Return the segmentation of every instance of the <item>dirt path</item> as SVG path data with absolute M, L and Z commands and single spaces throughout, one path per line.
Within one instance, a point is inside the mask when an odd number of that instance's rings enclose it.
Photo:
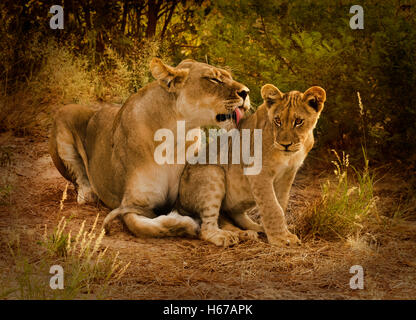
M 112 250 L 120 252 L 120 258 L 124 261 L 131 261 L 131 265 L 119 283 L 112 285 L 110 298 L 117 299 L 345 299 L 356 298 L 377 299 L 416 298 L 416 233 L 411 231 L 390 232 L 373 243 L 369 242 L 340 241 L 336 242 L 310 241 L 297 248 L 272 248 L 265 241 L 240 244 L 234 247 L 225 249 L 194 239 L 169 238 L 165 239 L 143 239 L 132 237 L 123 227 L 118 220 L 113 226 L 111 235 L 105 237 L 103 243 Z M 54 167 L 47 152 L 47 139 L 16 138 L 6 133 L 0 136 L 0 146 L 7 147 L 11 155 L 11 162 L 0 167 L 1 182 L 13 186 L 8 202 L 0 204 L 0 240 L 9 239 L 10 235 L 18 232 L 23 234 L 22 243 L 28 249 L 42 235 L 45 223 L 50 231 L 56 226 L 60 214 L 69 218 L 69 228 L 76 232 L 84 219 L 90 227 L 98 213 L 100 225 L 109 210 L 100 205 L 77 205 L 75 192 L 71 185 L 68 190 L 68 197 L 64 203 L 64 209 L 59 214 L 59 205 L 66 182 Z M 296 179 L 291 197 L 290 212 L 300 210 L 319 195 L 319 183 L 325 176 L 311 175 L 306 164 Z M 350 275 L 349 270 L 352 265 L 362 265 L 365 273 L 365 289 L 352 291 L 349 286 Z M 2 278 L 14 276 L 10 272 L 13 262 L 3 241 L 0 241 L 0 269 Z

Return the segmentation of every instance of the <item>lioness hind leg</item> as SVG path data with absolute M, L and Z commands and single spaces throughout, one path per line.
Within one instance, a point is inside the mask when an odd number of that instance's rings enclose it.
M 77 185 L 77 201 L 79 204 L 83 204 L 87 202 L 93 202 L 97 200 L 97 198 L 93 191 L 89 182 L 83 162 L 76 149 L 74 145 L 69 143 L 64 142 L 58 138 L 57 148 L 59 157 L 65 166 L 69 173 L 73 178 L 73 182 Z
M 74 183 L 77 189 L 78 195 L 77 199 L 78 203 L 82 204 L 86 202 L 92 202 L 98 200 L 92 189 L 88 179 L 84 163 L 84 160 L 87 161 L 83 144 L 83 140 L 88 122 L 91 117 L 95 112 L 92 108 L 80 105 L 66 105 L 58 110 L 52 128 L 49 144 L 49 150 L 52 160 L 59 171 L 65 178 Z

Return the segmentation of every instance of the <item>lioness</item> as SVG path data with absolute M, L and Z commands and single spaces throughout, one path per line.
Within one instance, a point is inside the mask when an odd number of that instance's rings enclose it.
M 268 241 L 272 244 L 293 244 L 299 242 L 298 238 L 288 230 L 284 214 L 288 201 L 290 189 L 297 171 L 314 144 L 313 130 L 324 106 L 326 95 L 324 89 L 316 86 L 312 87 L 305 92 L 292 91 L 284 94 L 271 84 L 267 84 L 261 88 L 261 94 L 264 101 L 255 113 L 248 117 L 241 120 L 239 129 L 249 129 L 251 134 L 251 145 L 253 145 L 253 129 L 262 129 L 262 167 L 259 175 L 243 175 L 244 164 L 231 164 L 231 157 L 227 165 L 187 165 L 181 178 L 179 194 L 179 209 L 181 213 L 187 215 L 198 214 L 202 221 L 200 237 L 219 246 L 227 246 L 237 243 L 241 236 L 252 238 L 257 236 L 257 232 L 263 231 L 263 227 L 251 220 L 246 214 L 247 210 L 257 205 Z M 220 229 L 218 220 L 220 212 L 231 218 L 238 227 L 247 230 L 252 230 L 247 232 L 234 231 L 238 228 L 230 228 L 230 221 L 226 222 L 224 229 Z
M 200 227 L 190 218 L 176 214 L 162 215 L 171 211 L 177 197 L 180 177 L 185 166 L 184 164 L 170 164 L 160 165 L 155 162 L 154 153 L 158 143 L 154 141 L 154 133 L 161 128 L 169 129 L 176 134 L 178 120 L 185 120 L 185 133 L 189 130 L 204 125 L 218 125 L 225 128 L 235 127 L 241 117 L 250 106 L 247 87 L 233 80 L 228 71 L 191 60 L 184 60 L 175 68 L 167 65 L 157 58 L 151 60 L 150 69 L 157 81 L 148 84 L 130 97 L 121 108 L 115 106 L 107 105 L 96 111 L 90 107 L 79 105 L 67 105 L 58 110 L 53 126 L 50 141 L 50 153 L 55 165 L 63 176 L 75 184 L 78 194 L 78 204 L 93 200 L 97 196 L 105 205 L 114 210 L 108 215 L 104 223 L 105 228 L 111 219 L 122 214 L 125 224 L 134 235 L 157 236 L 170 236 L 186 234 L 195 235 Z

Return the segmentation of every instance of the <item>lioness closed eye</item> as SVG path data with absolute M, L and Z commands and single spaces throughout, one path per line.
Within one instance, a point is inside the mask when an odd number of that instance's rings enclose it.
M 68 105 L 59 109 L 54 121 L 50 141 L 50 153 L 54 163 L 63 176 L 75 184 L 78 192 L 78 202 L 83 203 L 98 198 L 113 211 L 109 213 L 104 222 L 105 228 L 114 217 L 120 215 L 131 232 L 138 236 L 152 236 L 197 235 L 199 225 L 189 217 L 184 217 L 174 213 L 167 215 L 173 207 L 177 198 L 180 177 L 185 166 L 184 164 L 159 165 L 154 159 L 154 154 L 157 144 L 154 139 L 155 134 L 161 127 L 176 133 L 178 120 L 186 122 L 185 135 L 189 130 L 205 125 L 218 125 L 224 128 L 235 127 L 244 113 L 250 106 L 247 87 L 233 79 L 228 71 L 191 60 L 185 60 L 175 67 L 164 64 L 160 59 L 154 58 L 150 65 L 150 69 L 156 80 L 142 88 L 128 99 L 122 107 L 111 105 L 104 105 L 97 111 L 87 106 L 79 105 Z
M 244 164 L 232 164 L 230 159 L 227 165 L 188 165 L 185 169 L 180 182 L 179 199 L 179 207 L 182 213 L 199 215 L 202 221 L 200 237 L 219 246 L 227 246 L 237 243 L 242 237 L 257 238 L 257 233 L 264 230 L 270 244 L 293 244 L 299 242 L 298 238 L 288 231 L 284 214 L 287 206 L 289 194 L 295 175 L 314 143 L 313 131 L 324 105 L 326 98 L 326 92 L 320 87 L 312 87 L 305 92 L 292 91 L 284 94 L 270 83 L 262 87 L 261 92 L 264 102 L 253 115 L 240 121 L 239 129 L 250 129 L 251 143 L 253 145 L 253 129 L 262 129 L 262 169 L 258 175 L 243 175 Z M 259 211 L 263 227 L 254 222 L 246 214 L 247 210 L 257 205 Z M 235 224 L 246 231 L 237 228 L 227 221 L 223 230 L 219 228 L 219 220 L 220 210 L 222 215 L 227 216 L 232 219 Z

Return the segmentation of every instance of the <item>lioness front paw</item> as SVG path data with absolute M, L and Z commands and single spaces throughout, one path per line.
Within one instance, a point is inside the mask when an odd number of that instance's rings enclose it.
M 268 237 L 269 244 L 281 246 L 283 245 L 288 246 L 292 246 L 299 245 L 302 243 L 301 242 L 297 236 L 287 231 L 281 235 L 270 237 Z
M 236 232 L 218 229 L 214 229 L 212 230 L 201 230 L 201 236 L 200 234 L 201 239 L 212 243 L 218 246 L 226 247 L 234 245 L 238 243 L 239 241 L 239 237 L 237 233 Z

